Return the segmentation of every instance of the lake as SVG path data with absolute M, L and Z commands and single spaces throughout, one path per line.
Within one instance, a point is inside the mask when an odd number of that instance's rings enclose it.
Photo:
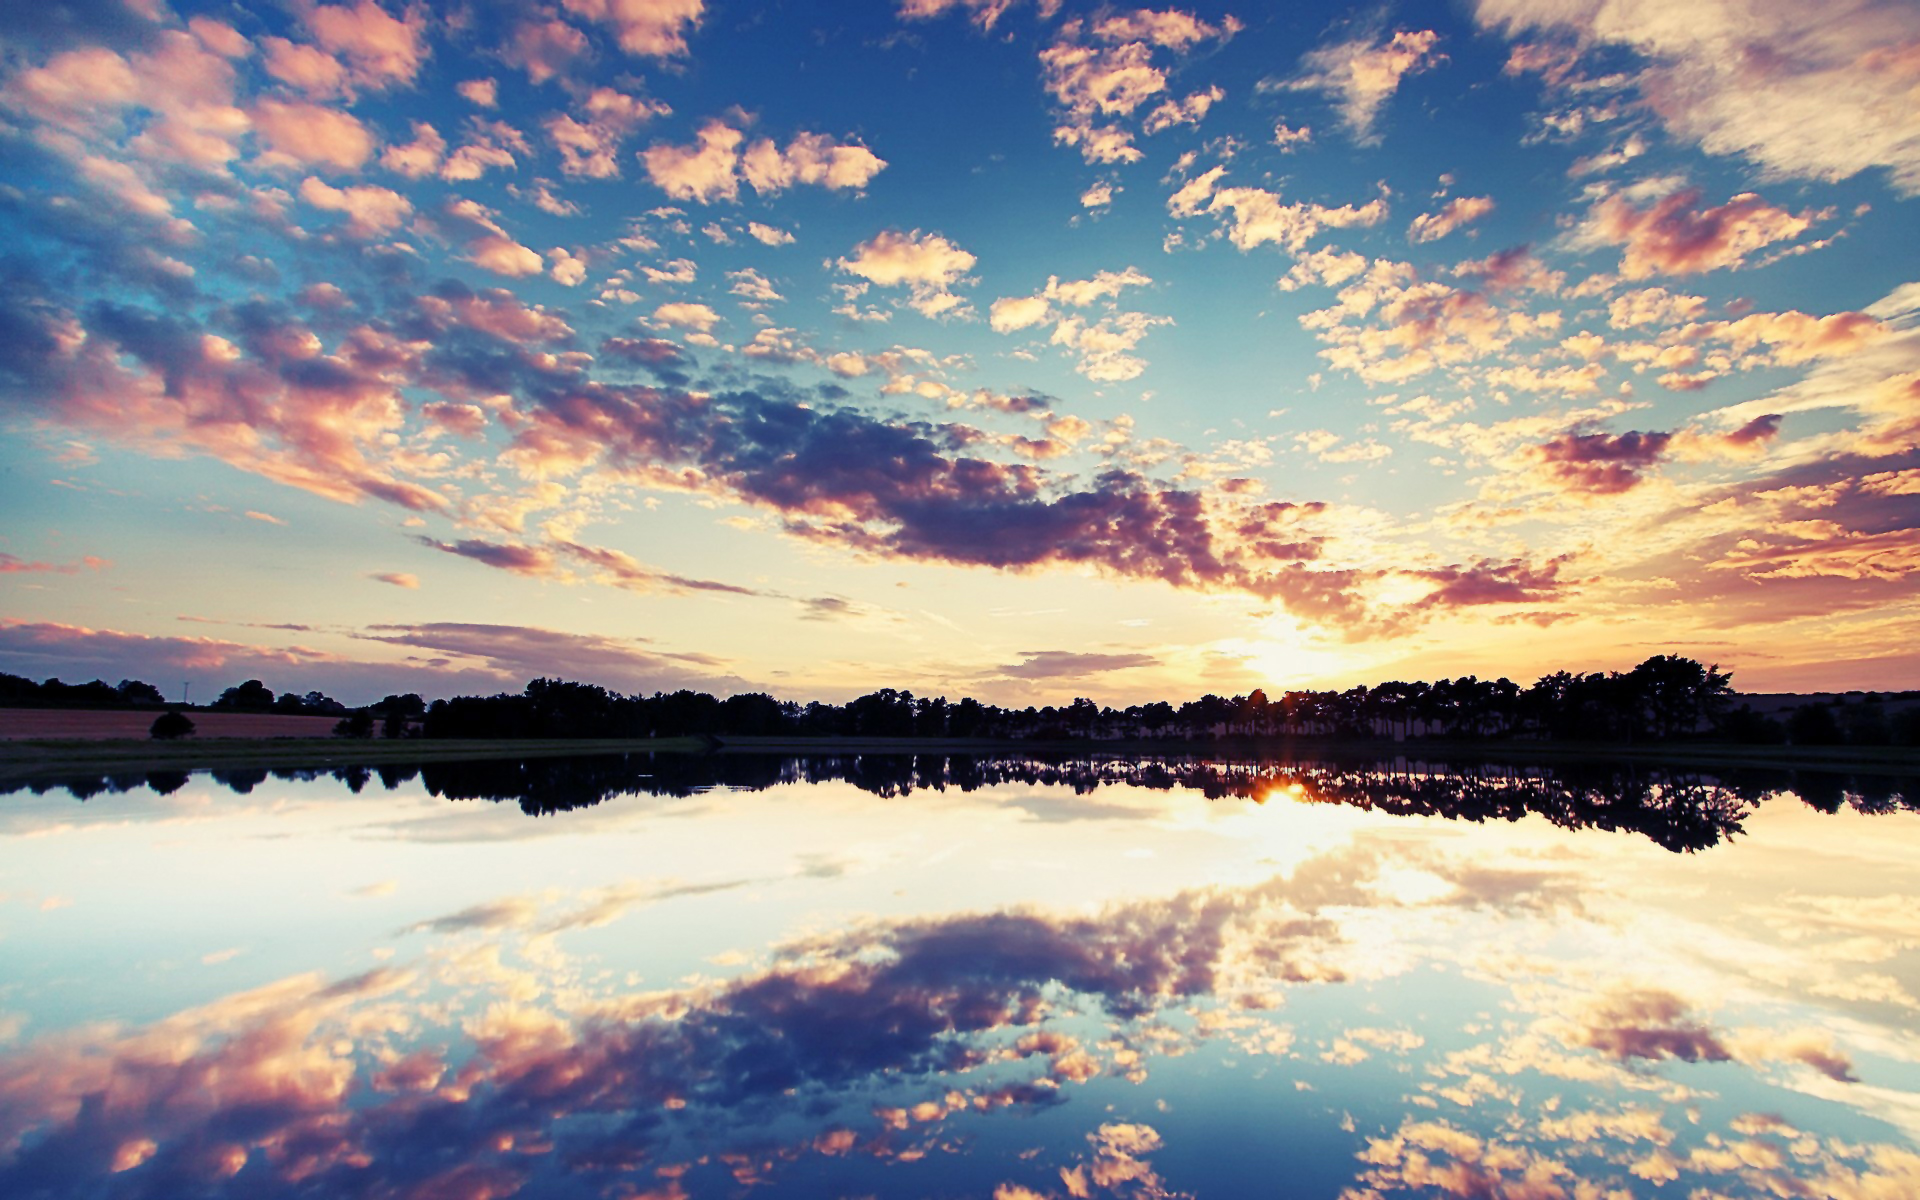
M 1865 774 L 1394 762 L 624 755 L 316 772 L 239 771 L 54 779 L 0 800 L 0 1197 L 32 1197 L 778 1197 L 1504 1197 L 1512 1200 L 1809 1196 L 1913 1200 L 1920 1183 L 1920 784 Z

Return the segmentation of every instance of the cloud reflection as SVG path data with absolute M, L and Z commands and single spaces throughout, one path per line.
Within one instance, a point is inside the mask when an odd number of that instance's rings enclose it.
M 1704 1094 L 1692 1071 L 1744 1070 L 1749 1091 L 1774 1064 L 1807 1069 L 1835 1087 L 1866 1074 L 1832 1036 L 1798 1025 L 1720 1026 L 1674 990 L 1550 978 L 1544 959 L 1490 993 L 1534 1021 L 1485 1031 L 1462 1050 L 1452 1029 L 1417 1032 L 1398 1019 L 1342 1023 L 1328 1054 L 1307 1053 L 1277 1013 L 1452 962 L 1461 951 L 1427 936 L 1442 923 L 1507 922 L 1516 943 L 1582 922 L 1578 869 L 1569 863 L 1481 867 L 1470 854 L 1393 841 L 1334 849 L 1260 884 L 1200 888 L 1080 912 L 1021 908 L 865 922 L 772 947 L 765 965 L 724 981 L 694 980 L 655 992 L 589 985 L 560 940 L 648 901 L 741 885 L 664 881 L 499 898 L 408 927 L 422 933 L 471 935 L 427 945 L 418 961 L 334 981 L 299 975 L 134 1029 L 94 1027 L 47 1034 L 0 1058 L 0 1192 L 7 1195 L 490 1196 L 561 1193 L 696 1195 L 723 1181 L 811 1195 L 824 1178 L 872 1191 L 871 1169 L 944 1171 L 966 1157 L 966 1130 L 1004 1110 L 1061 1112 L 1074 1133 L 1000 1169 L 996 1196 L 1169 1196 L 1206 1190 L 1153 1161 L 1182 1126 L 1104 1112 L 1136 1086 L 1180 1096 L 1181 1061 L 1200 1052 L 1260 1056 L 1297 1081 L 1372 1067 L 1376 1056 L 1426 1068 L 1407 1082 L 1410 1112 L 1359 1143 L 1347 1200 L 1410 1194 L 1474 1197 L 1610 1197 L 1670 1179 L 1712 1189 L 1817 1186 L 1842 1197 L 1898 1196 L 1920 1160 L 1897 1146 L 1807 1138 L 1756 1112 L 1736 1128 L 1692 1130 L 1673 1108 Z M 1386 918 L 1411 952 L 1383 957 L 1369 939 Z M 1390 884 L 1409 871 L 1438 883 L 1412 899 Z M 1533 1108 L 1540 1079 L 1556 1099 Z

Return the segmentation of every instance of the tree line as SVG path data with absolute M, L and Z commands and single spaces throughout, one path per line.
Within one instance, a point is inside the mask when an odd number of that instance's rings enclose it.
M 1524 687 L 1504 677 L 1393 681 L 1341 690 L 1208 695 L 1178 703 L 1156 701 L 1115 709 L 1078 697 L 1068 705 L 1016 708 L 884 688 L 843 703 L 782 701 L 762 692 L 720 697 L 692 690 L 625 695 L 598 685 L 561 679 L 535 678 L 520 693 L 454 697 L 426 703 L 418 694 L 392 695 L 354 710 L 318 692 L 276 694 L 256 679 L 227 689 L 208 707 L 215 710 L 340 716 L 336 733 L 354 736 L 502 739 L 685 737 L 749 737 L 1196 741 L 1276 738 L 1518 740 L 1632 743 L 1700 739 L 1755 744 L 1920 746 L 1920 704 L 1895 710 L 1874 696 L 1837 704 L 1804 703 L 1781 720 L 1735 704 L 1730 672 L 1677 655 L 1654 655 L 1627 672 L 1553 672 Z M 0 675 L 0 704 L 45 703 L 135 706 L 162 704 L 158 691 L 140 681 L 75 685 Z

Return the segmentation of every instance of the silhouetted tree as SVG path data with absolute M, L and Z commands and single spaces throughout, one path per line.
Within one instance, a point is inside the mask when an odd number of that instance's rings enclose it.
M 1635 714 L 1643 729 L 1654 738 L 1667 739 L 1693 733 L 1724 709 L 1731 695 L 1730 675 L 1681 656 L 1656 655 L 1638 664 L 1627 678 L 1638 710 Z
M 164 697 L 156 687 L 143 681 L 124 679 L 116 687 L 116 691 L 121 699 L 127 703 L 139 705 L 158 705 L 166 703 Z
M 1787 722 L 1788 735 L 1793 745 L 1816 746 L 1840 745 L 1844 740 L 1841 728 L 1830 707 L 1819 703 L 1800 706 L 1793 711 Z
M 274 708 L 275 694 L 259 680 L 254 679 L 237 686 L 226 689 L 211 707 L 218 709 L 246 711 L 266 711 Z
M 1787 741 L 1787 729 L 1780 721 L 1757 712 L 1748 704 L 1744 704 L 1738 709 L 1722 714 L 1716 723 L 1716 732 L 1720 736 L 1734 743 L 1756 745 L 1778 745 Z

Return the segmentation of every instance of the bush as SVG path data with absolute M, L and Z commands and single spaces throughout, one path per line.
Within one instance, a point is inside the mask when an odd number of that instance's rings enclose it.
M 150 737 L 162 740 L 172 740 L 193 735 L 196 725 L 180 710 L 170 710 L 157 717 L 150 727 Z

